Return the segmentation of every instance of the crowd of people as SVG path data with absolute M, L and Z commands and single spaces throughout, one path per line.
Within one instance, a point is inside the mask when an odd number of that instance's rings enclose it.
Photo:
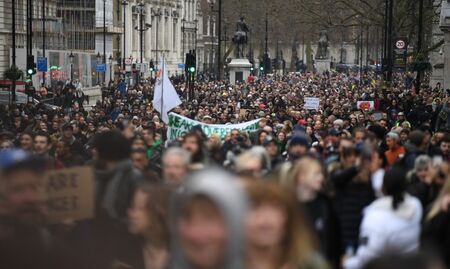
M 88 109 L 78 90 L 69 84 L 57 97 L 61 110 L 49 110 L 32 104 L 0 106 L 0 264 L 10 268 L 133 268 L 158 269 L 173 268 L 212 269 L 383 268 L 450 268 L 450 92 L 439 85 L 416 88 L 410 74 L 396 74 L 391 88 L 381 90 L 381 76 L 369 72 L 364 75 L 327 72 L 323 74 L 301 73 L 255 77 L 246 82 L 234 85 L 205 77 L 195 82 L 194 99 L 187 100 L 188 91 L 182 78 L 172 78 L 175 89 L 184 102 L 172 112 L 206 124 L 231 125 L 259 119 L 259 129 L 251 134 L 234 128 L 222 139 L 219 134 L 206 135 L 198 124 L 177 140 L 168 141 L 166 124 L 152 105 L 154 85 L 151 81 L 127 87 L 120 81 L 102 89 L 102 99 Z M 43 172 L 87 165 L 95 170 L 95 217 L 90 219 L 47 225 L 44 204 L 37 188 Z M 319 97 L 319 107 L 313 110 L 305 109 L 305 97 Z M 358 101 L 369 101 L 370 106 L 358 107 Z

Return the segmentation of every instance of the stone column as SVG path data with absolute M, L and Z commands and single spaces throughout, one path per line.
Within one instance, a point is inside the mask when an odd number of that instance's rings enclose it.
M 170 10 L 169 13 L 167 24 L 168 31 L 167 32 L 168 35 L 167 40 L 167 48 L 169 52 L 168 51 L 166 58 L 167 56 L 168 61 L 172 61 L 173 59 L 173 51 L 174 53 L 173 46 L 173 20 L 172 13 Z
M 159 41 L 158 45 L 159 44 L 158 48 L 159 52 L 158 53 L 160 59 L 162 56 L 163 51 L 166 49 L 165 39 L 166 33 L 166 27 L 164 9 L 162 9 L 162 10 L 159 22 L 159 31 L 158 33 Z
M 131 4 L 129 4 L 125 6 L 126 8 L 126 21 L 127 21 L 126 25 L 126 29 L 127 37 L 125 43 L 126 41 L 126 51 L 124 56 L 127 58 L 131 55 L 134 48 L 133 47 L 133 43 L 132 41 L 134 37 L 133 24 L 134 24 L 132 20 L 132 11 Z

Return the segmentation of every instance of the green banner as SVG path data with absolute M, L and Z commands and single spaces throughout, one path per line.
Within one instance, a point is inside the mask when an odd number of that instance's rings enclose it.
M 207 124 L 197 121 L 188 118 L 174 113 L 169 113 L 169 123 L 168 130 L 167 134 L 168 140 L 174 140 L 185 135 L 187 133 L 195 126 L 200 126 L 205 134 L 210 137 L 214 134 L 218 134 L 223 141 L 226 136 L 231 130 L 236 129 L 250 133 L 259 130 L 259 123 L 260 119 L 255 120 L 248 122 L 237 124 L 231 124 L 227 125 L 219 124 Z

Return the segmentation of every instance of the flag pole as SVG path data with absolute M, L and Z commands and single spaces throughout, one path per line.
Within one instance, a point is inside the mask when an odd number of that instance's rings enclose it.
M 165 66 L 165 60 L 164 53 L 163 53 L 162 57 L 161 72 L 162 70 L 161 77 L 161 108 L 160 112 L 161 110 L 160 116 L 161 114 L 161 120 L 163 119 L 163 115 L 164 99 L 164 86 Z

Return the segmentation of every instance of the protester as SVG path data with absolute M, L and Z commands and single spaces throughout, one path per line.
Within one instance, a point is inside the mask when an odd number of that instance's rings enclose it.
M 246 220 L 247 239 L 246 262 L 246 268 L 327 268 L 326 264 L 316 252 L 314 244 L 314 240 L 308 226 L 303 220 L 302 215 L 298 212 L 293 194 L 285 193 L 284 189 L 274 184 L 254 183 L 249 183 L 247 189 L 251 204 L 251 208 Z
M 141 248 L 136 248 L 134 259 L 129 259 L 128 262 L 132 268 L 140 268 L 163 269 L 167 268 L 169 261 L 169 248 L 170 239 L 168 218 L 170 205 L 171 191 L 168 187 L 164 188 L 156 185 L 144 184 L 138 187 L 134 195 L 132 205 L 128 211 L 128 217 L 129 221 L 128 228 L 131 234 L 135 235 L 142 239 L 142 243 L 137 245 Z
M 395 167 L 385 173 L 383 184 L 383 190 L 386 196 L 376 200 L 364 210 L 364 217 L 362 222 L 359 236 L 360 242 L 355 255 L 347 258 L 344 262 L 344 268 L 361 268 L 370 260 L 380 256 L 384 253 L 395 254 L 402 254 L 417 251 L 419 246 L 420 226 L 422 215 L 422 207 L 418 199 L 406 194 L 406 178 L 404 172 L 401 168 Z
M 393 166 L 405 153 L 405 149 L 404 148 L 400 143 L 400 138 L 398 134 L 393 132 L 391 132 L 386 135 L 386 142 L 388 149 L 385 153 L 387 160 L 389 166 Z
M 50 155 L 50 151 L 52 148 L 50 137 L 45 131 L 40 131 L 35 134 L 34 139 L 34 150 L 35 154 L 41 157 L 46 160 L 45 167 L 43 168 L 51 170 L 57 169 L 61 169 L 65 166 L 63 164 Z
M 340 243 L 338 222 L 336 214 L 331 200 L 323 190 L 325 177 L 321 165 L 317 160 L 307 157 L 305 157 L 296 162 L 293 168 L 290 178 L 284 183 L 288 189 L 292 190 L 296 195 L 298 201 L 305 210 L 306 216 L 310 226 L 315 233 L 320 245 L 320 251 L 328 260 L 333 266 L 338 266 L 340 261 Z
M 0 153 L 0 178 L 2 202 L 0 206 L 0 256 L 0 265 L 5 268 L 55 268 L 79 268 L 77 261 L 70 255 L 70 251 L 54 237 L 45 225 L 46 221 L 46 210 L 44 198 L 40 195 L 39 188 L 43 175 L 41 170 L 45 160 L 32 156 L 26 152 L 21 150 L 8 150 Z
M 191 157 L 190 153 L 185 150 L 181 148 L 176 147 L 172 147 L 167 150 L 163 156 L 162 163 L 162 170 L 164 183 L 170 186 L 179 186 L 183 183 L 185 178 L 188 174 L 191 161 Z
M 439 195 L 432 205 L 431 209 L 426 217 L 424 228 L 422 235 L 423 248 L 433 252 L 437 252 L 445 262 L 447 268 L 450 267 L 450 181 L 447 175 L 447 180 Z
M 113 82 L 103 87 L 102 101 L 85 105 L 81 88 L 74 89 L 70 84 L 51 87 L 49 93 L 54 93 L 53 103 L 63 108 L 49 110 L 33 104 L 0 105 L 0 150 L 21 149 L 45 159 L 40 172 L 62 168 L 62 175 L 78 171 L 81 165 L 95 173 L 93 184 L 95 215 L 75 220 L 69 218 L 56 224 L 39 226 L 59 239 L 76 254 L 83 268 L 101 269 L 164 266 L 154 259 L 144 263 L 142 239 L 150 237 L 129 233 L 129 228 L 146 214 L 139 205 L 153 200 L 156 207 L 165 203 L 135 190 L 144 182 L 174 187 L 177 191 L 164 198 L 179 199 L 182 206 L 176 210 L 169 234 L 171 241 L 158 248 L 156 257 L 162 261 L 167 247 L 172 248 L 167 268 L 245 268 L 245 263 L 271 265 L 275 256 L 247 255 L 246 248 L 257 254 L 256 245 L 244 245 L 243 240 L 249 238 L 258 243 L 262 236 L 251 235 L 240 221 L 250 216 L 243 211 L 242 190 L 236 184 L 244 185 L 262 181 L 282 182 L 290 187 L 283 194 L 295 194 L 301 221 L 298 233 L 305 225 L 310 227 L 308 236 L 318 238 L 317 250 L 312 247 L 311 257 L 323 255 L 333 268 L 339 268 L 342 256 L 367 247 L 359 236 L 362 216 L 370 213 L 364 209 L 375 200 L 393 196 L 384 192 L 383 181 L 386 167 L 401 167 L 408 172 L 406 191 L 421 200 L 425 211 L 437 203 L 439 192 L 448 181 L 449 165 L 448 135 L 446 109 L 448 102 L 445 91 L 434 91 L 425 78 L 420 91 L 414 91 L 409 86 L 410 75 L 394 73 L 392 87 L 386 92 L 380 90 L 381 75 L 369 71 L 362 77 L 356 72 L 339 73 L 333 71 L 322 74 L 309 72 L 256 76 L 250 81 L 233 85 L 224 80 L 216 80 L 208 74 L 199 74 L 194 83 L 194 98 L 185 99 L 186 82 L 181 75 L 170 78 L 175 89 L 172 100 L 177 93 L 181 100 L 172 110 L 170 120 L 149 102 L 160 89 L 155 81 L 151 80 L 128 85 L 125 81 Z M 192 172 L 213 166 L 224 168 L 235 175 L 224 181 L 220 180 L 222 172 L 212 172 L 199 181 Z M 294 263 L 295 257 L 286 254 L 292 249 L 283 244 L 274 248 L 285 252 L 276 263 L 287 268 L 304 266 Z M 265 203 L 282 210 L 271 210 L 283 214 L 284 202 L 272 203 L 269 190 L 260 200 L 262 204 L 253 209 L 267 214 Z M 318 98 L 318 109 L 305 109 L 306 97 Z M 267 225 L 274 227 L 275 220 L 253 220 L 255 228 Z M 432 237 L 444 241 L 446 229 L 436 229 Z M 358 101 L 374 102 L 373 108 L 358 107 Z M 425 226 L 442 227 L 440 216 L 434 224 L 426 220 Z M 202 188 L 214 189 L 214 195 L 203 195 Z M 57 177 L 61 184 L 73 177 Z M 396 216 L 397 211 L 388 206 L 386 211 Z M 301 252 L 296 259 L 306 261 Z M 284 232 L 291 235 L 291 228 L 285 228 Z
M 337 214 L 341 233 L 341 251 L 343 254 L 346 249 L 351 248 L 356 249 L 359 243 L 358 236 L 359 229 L 362 218 L 361 213 L 365 207 L 369 205 L 374 199 L 374 189 L 373 191 L 370 175 L 371 162 L 372 160 L 371 155 L 364 154 L 360 150 L 353 146 L 348 148 L 343 148 L 342 161 L 343 168 L 335 171 L 331 173 L 331 180 L 334 185 L 336 193 L 335 201 Z
M 170 255 L 172 260 L 171 268 L 180 268 L 197 269 L 210 268 L 241 269 L 245 268 L 243 264 L 244 236 L 243 230 L 244 226 L 243 221 L 247 212 L 246 196 L 231 176 L 216 170 L 210 170 L 195 174 L 186 181 L 184 192 L 177 195 L 171 211 L 171 222 L 173 241 L 173 251 Z

